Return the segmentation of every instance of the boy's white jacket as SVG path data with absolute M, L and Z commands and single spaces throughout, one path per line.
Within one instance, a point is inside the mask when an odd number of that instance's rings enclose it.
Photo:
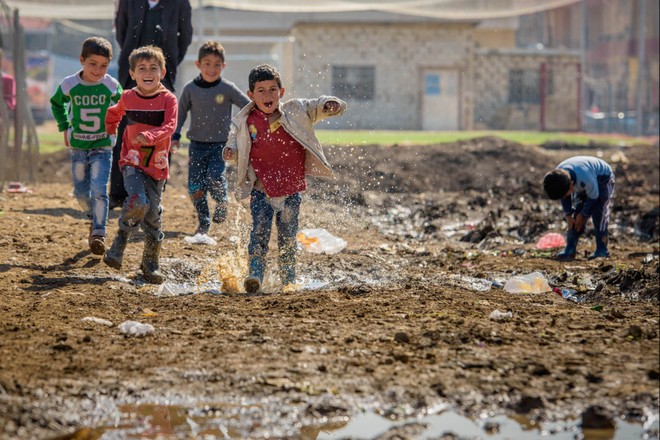
M 305 167 L 306 175 L 325 177 L 334 177 L 331 167 L 324 155 L 321 144 L 315 135 L 314 126 L 318 121 L 343 114 L 347 106 L 345 102 L 333 96 L 322 96 L 317 99 L 291 99 L 279 104 L 280 117 L 279 121 L 283 128 L 306 149 L 306 158 Z M 250 163 L 251 140 L 247 125 L 247 118 L 256 105 L 252 101 L 240 111 L 232 120 L 230 131 L 226 147 L 237 151 L 237 177 L 236 198 L 240 200 L 249 196 L 257 179 L 256 173 Z M 330 101 L 334 101 L 340 103 L 340 109 L 338 113 L 331 114 L 323 112 L 324 105 Z

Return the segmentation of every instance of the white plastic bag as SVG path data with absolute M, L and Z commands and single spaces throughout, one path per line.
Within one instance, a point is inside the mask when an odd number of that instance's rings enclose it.
M 123 322 L 119 325 L 120 332 L 128 336 L 132 336 L 143 337 L 150 334 L 154 333 L 154 328 L 151 324 L 146 324 L 135 321 L 128 320 Z
M 296 237 L 297 240 L 306 251 L 319 254 L 323 253 L 330 254 L 335 254 L 341 251 L 346 247 L 347 243 L 345 240 L 334 236 L 324 229 L 321 228 L 317 229 L 303 229 L 299 231 Z
M 539 293 L 548 292 L 552 290 L 543 275 L 538 272 L 533 272 L 527 275 L 515 276 L 509 279 L 504 286 L 504 290 L 510 293 Z

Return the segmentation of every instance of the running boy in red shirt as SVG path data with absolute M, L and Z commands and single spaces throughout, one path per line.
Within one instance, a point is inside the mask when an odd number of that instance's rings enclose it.
M 248 96 L 252 102 L 242 109 L 232 121 L 232 128 L 223 154 L 224 160 L 237 160 L 237 200 L 251 196 L 250 207 L 253 222 L 248 249 L 249 259 L 249 274 L 244 283 L 246 292 L 256 292 L 261 289 L 266 263 L 266 259 L 274 215 L 277 228 L 279 273 L 283 285 L 294 284 L 299 210 L 302 198 L 301 194 L 306 188 L 305 175 L 332 177 L 333 173 L 314 131 L 314 124 L 324 119 L 342 114 L 346 109 L 346 103 L 336 97 L 322 96 L 317 99 L 296 99 L 280 102 L 284 92 L 279 72 L 272 66 L 265 64 L 253 68 L 249 75 L 249 87 Z
M 127 127 L 123 134 L 122 146 L 119 164 L 128 196 L 125 201 L 119 221 L 118 234 L 103 259 L 106 264 L 116 269 L 121 269 L 123 256 L 130 235 L 141 227 L 145 233 L 144 251 L 141 266 L 144 278 L 150 283 L 159 284 L 164 283 L 164 277 L 159 270 L 159 256 L 164 235 L 162 231 L 161 204 L 162 193 L 165 182 L 169 177 L 168 155 L 170 148 L 170 140 L 177 124 L 177 98 L 160 83 L 165 75 L 165 59 L 161 49 L 154 46 L 145 46 L 132 51 L 129 57 L 130 68 L 129 72 L 131 77 L 138 84 L 135 88 L 125 91 L 117 104 L 109 109 L 106 116 L 106 129 L 109 134 L 114 134 L 123 116 L 127 118 Z

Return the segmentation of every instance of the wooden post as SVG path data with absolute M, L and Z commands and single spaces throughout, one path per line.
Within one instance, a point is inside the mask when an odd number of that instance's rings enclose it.
M 4 97 L 2 86 L 2 81 L 0 81 L 0 192 L 3 192 L 8 161 L 7 160 L 7 150 L 9 135 L 9 112 Z
M 21 177 L 24 116 L 26 111 L 29 111 L 28 101 L 25 97 L 27 87 L 26 82 L 24 40 L 24 33 L 20 23 L 18 10 L 14 10 L 14 61 L 15 77 L 17 89 L 17 102 L 14 115 L 14 144 L 13 165 L 11 169 L 10 179 L 20 181 Z

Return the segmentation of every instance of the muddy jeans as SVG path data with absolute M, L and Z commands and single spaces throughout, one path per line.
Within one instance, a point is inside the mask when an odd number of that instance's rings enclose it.
M 149 234 L 158 241 L 162 239 L 161 199 L 165 180 L 157 180 L 143 172 L 141 169 L 131 166 L 123 166 L 122 171 L 125 189 L 128 195 L 124 203 L 121 216 L 119 220 L 119 227 L 128 232 L 136 232 L 141 226 L 145 233 Z
M 225 143 L 206 143 L 191 141 L 189 148 L 189 158 L 188 191 L 198 215 L 199 228 L 208 231 L 211 220 L 207 197 L 207 192 L 217 204 L 227 206 L 227 181 L 225 175 L 225 162 L 221 155 Z
M 286 197 L 282 209 L 277 212 L 273 209 L 266 194 L 258 190 L 253 190 L 251 194 L 250 210 L 252 215 L 253 223 L 248 250 L 250 256 L 265 257 L 268 251 L 268 246 L 271 234 L 273 219 L 275 215 L 277 230 L 278 253 L 281 262 L 295 264 L 297 246 L 296 237 L 298 230 L 298 219 L 302 197 L 299 192 Z

